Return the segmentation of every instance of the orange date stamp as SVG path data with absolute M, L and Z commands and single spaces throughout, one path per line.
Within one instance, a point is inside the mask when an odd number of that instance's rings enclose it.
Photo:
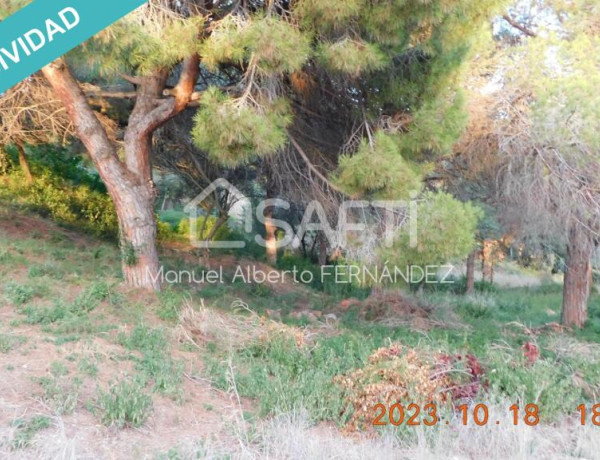
M 372 423 L 373 426 L 399 425 L 413 426 L 426 425 L 424 426 L 449 425 L 451 421 L 442 419 L 438 412 L 438 406 L 433 403 L 422 405 L 413 403 L 406 405 L 397 403 L 388 407 L 382 403 L 374 405 L 375 416 Z M 500 425 L 502 421 L 490 419 L 490 410 L 486 404 L 479 404 L 472 406 L 466 405 L 457 406 L 458 420 L 464 426 L 484 426 L 492 424 Z M 540 407 L 535 404 L 528 404 L 521 406 L 514 404 L 507 409 L 511 417 L 509 423 L 516 426 L 522 425 L 534 427 L 540 423 Z M 589 406 L 582 404 L 575 409 L 579 414 L 579 421 L 582 426 L 591 425 L 600 427 L 600 404 Z
M 384 426 L 390 424 L 394 426 L 404 425 L 409 426 L 435 426 L 441 424 L 449 425 L 451 421 L 442 419 L 438 414 L 437 404 L 431 403 L 422 406 L 414 403 L 406 405 L 397 403 L 387 407 L 383 404 L 378 404 L 373 407 L 376 413 L 372 422 L 373 426 Z M 460 423 L 465 426 L 485 426 L 491 424 L 500 425 L 500 420 L 490 420 L 490 412 L 488 406 L 484 404 L 479 404 L 471 406 L 465 404 L 457 407 Z M 522 407 L 514 403 L 509 409 L 512 425 L 537 426 L 540 422 L 540 411 L 537 404 L 528 404 Z M 591 419 L 593 424 L 600 426 L 600 405 L 592 407 L 592 415 Z M 583 405 L 579 407 L 582 421 L 586 421 L 586 409 Z

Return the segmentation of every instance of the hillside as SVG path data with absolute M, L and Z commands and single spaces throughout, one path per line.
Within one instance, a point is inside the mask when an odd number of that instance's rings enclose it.
M 600 445 L 594 426 L 578 426 L 576 406 L 595 401 L 600 390 L 600 304 L 596 296 L 591 302 L 589 326 L 576 334 L 553 325 L 558 319 L 561 291 L 553 286 L 491 290 L 466 298 L 446 292 L 426 292 L 415 298 L 393 291 L 376 293 L 363 300 L 338 298 L 307 287 L 229 284 L 208 286 L 173 286 L 156 295 L 124 288 L 119 275 L 119 253 L 112 243 L 94 239 L 35 216 L 7 209 L 0 211 L 0 456 L 16 458 L 330 458 L 343 452 L 345 458 L 446 458 L 447 453 L 488 458 L 511 458 L 529 453 L 544 458 L 595 457 Z M 418 402 L 435 399 L 448 426 L 387 427 L 374 431 L 372 404 L 387 398 Z M 501 422 L 501 426 L 461 426 L 457 404 L 488 403 L 492 419 Z M 540 405 L 541 423 L 537 427 L 513 426 L 508 408 L 513 403 Z M 194 267 L 194 258 L 183 249 L 163 248 L 163 261 L 173 267 Z M 253 261 L 222 257 L 228 268 Z M 211 266 L 219 263 L 219 255 L 212 255 Z

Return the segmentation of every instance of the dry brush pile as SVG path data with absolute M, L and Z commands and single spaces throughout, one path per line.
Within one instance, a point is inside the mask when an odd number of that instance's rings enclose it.
M 387 347 L 380 348 L 371 354 L 366 365 L 347 374 L 338 376 L 334 380 L 346 390 L 346 402 L 352 411 L 345 429 L 351 431 L 372 429 L 374 420 L 378 413 L 375 409 L 375 405 L 382 403 L 387 409 L 396 403 L 407 405 L 413 403 L 422 407 L 430 402 L 439 405 L 453 405 L 473 398 L 483 389 L 487 387 L 484 377 L 484 369 L 474 355 L 463 355 L 433 354 L 395 343 Z

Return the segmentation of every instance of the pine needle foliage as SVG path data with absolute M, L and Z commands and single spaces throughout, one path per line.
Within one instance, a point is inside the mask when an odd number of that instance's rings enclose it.
M 312 54 L 310 36 L 301 32 L 297 27 L 288 22 L 273 16 L 262 17 L 258 16 L 246 21 L 231 16 L 219 22 L 211 36 L 199 47 L 205 65 L 215 71 L 220 64 L 231 62 L 239 65 L 252 59 L 260 74 L 267 75 L 288 74 L 300 69 Z
M 353 77 L 357 77 L 362 74 L 374 70 L 380 70 L 387 66 L 388 62 L 388 57 L 375 44 L 349 39 L 347 37 L 335 43 L 325 43 L 320 47 L 319 54 L 320 60 L 327 68 Z
M 177 63 L 194 51 L 200 54 L 203 72 L 208 72 L 204 88 L 219 82 L 222 72 L 232 68 L 239 78 L 220 98 L 213 91 L 204 96 L 197 116 L 193 136 L 197 146 L 206 151 L 212 160 L 223 165 L 243 164 L 273 153 L 286 145 L 284 129 L 293 122 L 291 106 L 282 102 L 291 98 L 289 83 L 295 73 L 302 72 L 309 76 L 316 92 L 324 86 L 332 97 L 329 104 L 323 104 L 323 117 L 340 117 L 340 125 L 350 126 L 362 123 L 395 138 L 397 157 L 379 152 L 379 159 L 389 162 L 385 176 L 398 176 L 403 169 L 411 176 L 403 181 L 412 185 L 419 158 L 447 152 L 464 127 L 463 108 L 456 90 L 456 78 L 480 27 L 503 0 L 323 0 L 224 2 L 212 10 L 188 8 L 193 2 L 177 2 L 188 6 L 186 12 L 169 0 L 154 0 L 99 34 L 71 55 L 73 60 L 80 56 L 79 67 L 91 69 L 91 73 L 115 76 L 123 72 L 146 75 L 161 69 L 176 71 Z M 341 163 L 337 176 L 351 190 L 358 192 L 358 183 L 348 175 L 351 170 L 349 158 L 345 156 L 340 163 L 336 157 L 329 164 Z M 372 157 L 356 138 L 350 148 L 340 145 L 340 152 L 357 155 L 354 164 Z M 380 120 L 401 115 L 413 121 L 400 129 L 390 129 Z M 390 193 L 404 188 L 393 184 L 390 177 L 381 180 Z M 386 194 L 380 185 L 367 182 L 360 188 Z M 380 150 L 369 141 L 369 149 Z M 218 102 L 224 106 L 217 111 Z
M 69 58 L 78 69 L 85 69 L 93 75 L 105 77 L 113 77 L 123 72 L 132 72 L 142 75 L 148 75 L 157 70 L 173 68 L 182 59 L 196 51 L 200 32 L 205 20 L 202 16 L 184 18 L 175 13 L 155 6 L 154 8 L 140 8 L 101 32 L 70 53 Z
M 427 192 L 418 204 L 418 222 L 416 246 L 411 244 L 410 229 L 406 226 L 400 230 L 393 247 L 381 250 L 381 259 L 400 267 L 411 265 L 418 265 L 423 266 L 440 264 L 459 259 L 472 251 L 476 244 L 475 234 L 479 220 L 484 216 L 481 209 L 469 203 L 463 203 L 448 194 Z
M 287 138 L 285 130 L 292 121 L 288 103 L 282 98 L 260 104 L 254 104 L 246 98 L 235 99 L 212 87 L 207 91 L 202 100 L 202 105 L 195 118 L 195 124 L 192 135 L 197 146 L 206 151 L 215 162 L 227 166 L 237 166 L 248 162 L 254 158 L 273 154 L 285 145 Z
M 138 43 L 133 48 L 134 52 L 130 55 L 130 63 L 133 67 L 137 68 L 140 74 L 148 74 L 157 69 L 164 68 L 171 68 L 178 62 L 193 52 L 197 45 L 197 37 L 203 22 L 203 18 L 194 18 L 183 20 L 175 20 L 166 25 L 159 33 L 151 35 L 147 37 L 143 47 Z
M 244 37 L 247 43 L 247 47 L 254 57 L 260 72 L 268 75 L 290 73 L 300 69 L 308 59 L 311 54 L 310 35 L 301 33 L 296 27 L 285 21 L 272 17 L 265 17 L 252 22 L 251 26 L 247 29 Z
M 247 51 L 244 45 L 244 34 L 243 30 L 247 25 L 247 21 L 232 15 L 229 15 L 212 26 L 210 37 L 206 40 L 199 43 L 199 52 L 202 57 L 202 61 L 205 66 L 212 71 L 218 70 L 219 66 L 223 64 L 230 64 L 242 66 L 248 55 Z
M 457 91 L 447 95 L 441 95 L 424 103 L 414 115 L 410 136 L 399 136 L 400 150 L 409 158 L 418 158 L 423 151 L 435 152 L 441 154 L 449 153 L 466 126 L 468 117 L 464 107 L 465 101 L 461 92 Z
M 369 195 L 379 199 L 408 200 L 412 193 L 417 194 L 422 190 L 422 175 L 420 166 L 412 163 L 404 158 L 401 154 L 397 139 L 380 131 L 375 135 L 372 145 L 367 140 L 363 141 L 357 153 L 351 156 L 345 155 L 341 157 L 338 171 L 335 182 L 347 193 L 351 196 Z
M 331 0 L 327 1 L 319 0 L 303 0 L 296 3 L 294 12 L 300 19 L 304 26 L 327 31 L 344 28 L 354 18 L 358 17 L 363 10 L 367 2 L 364 0 Z

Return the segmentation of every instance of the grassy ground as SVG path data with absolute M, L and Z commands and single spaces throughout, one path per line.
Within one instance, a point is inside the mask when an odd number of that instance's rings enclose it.
M 0 210 L 0 456 L 7 458 L 330 458 L 342 455 L 353 458 L 597 458 L 600 444 L 594 425 L 581 426 L 577 412 L 579 404 L 594 405 L 600 389 L 600 297 L 591 298 L 589 323 L 582 332 L 563 331 L 557 326 L 561 297 L 560 286 L 492 290 L 467 297 L 431 290 L 408 298 L 395 292 L 375 293 L 365 299 L 349 299 L 304 287 L 233 284 L 172 287 L 157 296 L 123 288 L 120 277 L 118 252 L 112 244 L 92 239 L 38 218 Z M 448 425 L 371 429 L 372 406 L 361 413 L 362 405 L 392 398 L 406 405 L 435 400 Z M 486 403 L 490 408 L 490 419 L 502 424 L 462 426 L 456 405 Z M 539 404 L 541 422 L 537 427 L 513 426 L 509 405 Z M 170 268 L 192 268 L 197 261 L 187 253 L 164 250 L 163 260 Z M 213 259 L 212 264 L 247 264 L 252 262 L 226 256 Z

